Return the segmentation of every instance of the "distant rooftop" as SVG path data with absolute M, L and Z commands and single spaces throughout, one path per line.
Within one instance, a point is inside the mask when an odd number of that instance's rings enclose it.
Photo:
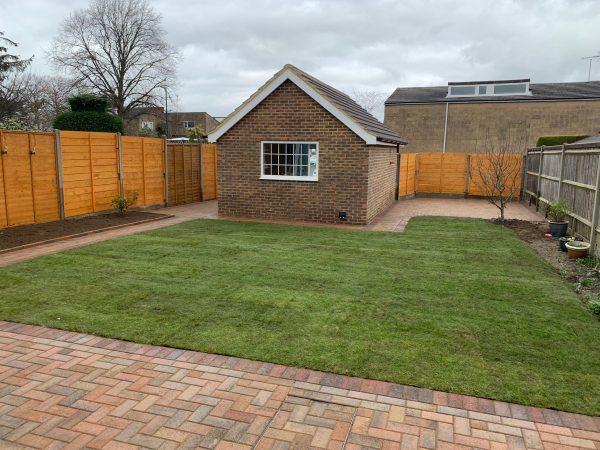
M 465 82 L 449 82 L 447 86 L 397 88 L 384 104 L 388 105 L 412 103 L 451 103 L 505 101 L 560 100 L 600 99 L 600 81 L 556 83 L 530 83 L 530 79 L 519 79 L 517 80 L 475 81 Z

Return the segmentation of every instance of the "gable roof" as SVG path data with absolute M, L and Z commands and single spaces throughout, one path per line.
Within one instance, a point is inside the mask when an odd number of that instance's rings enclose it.
M 531 95 L 507 95 L 497 96 L 491 95 L 467 96 L 463 97 L 459 96 L 447 97 L 449 86 L 419 87 L 397 88 L 386 101 L 386 105 L 413 103 L 443 103 L 492 102 L 554 100 L 600 99 L 600 81 L 593 81 L 589 82 L 549 83 L 530 83 Z M 469 82 L 468 84 L 477 84 L 477 82 Z M 449 83 L 449 85 L 455 85 L 460 83 Z M 488 84 L 494 82 L 483 82 Z
M 384 143 L 405 145 L 407 142 L 380 122 L 346 94 L 328 85 L 304 72 L 292 65 L 287 64 L 249 98 L 237 108 L 216 128 L 207 136 L 210 142 L 216 141 L 283 83 L 288 79 L 316 101 L 368 144 L 375 145 Z

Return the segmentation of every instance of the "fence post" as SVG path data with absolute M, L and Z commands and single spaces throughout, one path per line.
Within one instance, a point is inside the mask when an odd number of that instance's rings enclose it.
M 62 150 L 61 143 L 60 130 L 55 130 L 55 139 L 56 161 L 56 169 L 58 185 L 58 198 L 60 218 L 61 220 L 65 220 L 65 214 L 64 193 L 63 184 L 62 161 Z
M 122 140 L 122 136 L 120 132 L 117 135 L 118 154 L 119 180 L 119 188 L 121 196 L 125 196 L 124 182 L 123 165 L 123 161 Z
M 168 207 L 169 188 L 168 165 L 168 144 L 166 138 L 164 138 L 164 171 L 165 191 L 164 189 L 165 196 L 164 207 Z
M 539 211 L 540 198 L 541 194 L 541 179 L 543 168 L 543 156 L 544 146 L 543 144 L 540 148 L 540 159 L 538 172 L 538 176 L 536 194 L 536 211 Z
M 200 201 L 204 201 L 204 197 L 203 182 L 204 178 L 203 159 L 203 146 L 201 142 L 199 144 L 199 171 L 200 193 Z
M 558 197 L 557 199 L 559 202 L 562 197 L 562 188 L 564 176 L 564 167 L 565 153 L 566 147 L 565 149 L 565 144 L 563 143 L 561 148 L 560 167 L 559 181 L 558 188 Z
M 526 197 L 526 193 L 527 173 L 527 152 L 526 152 L 522 159 L 522 167 L 521 182 L 521 186 L 519 198 L 522 201 L 524 201 Z
M 469 181 L 471 170 L 471 154 L 467 154 L 466 159 L 466 167 L 465 188 L 465 197 L 468 197 L 469 193 Z
M 592 216 L 590 236 L 590 247 L 592 254 L 596 254 L 596 230 L 598 223 L 598 216 L 600 204 L 600 155 L 599 155 L 595 188 L 594 201 L 594 207 Z

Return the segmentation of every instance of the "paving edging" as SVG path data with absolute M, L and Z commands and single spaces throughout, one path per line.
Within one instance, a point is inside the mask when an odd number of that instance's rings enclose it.
M 176 362 L 178 367 L 200 370 L 214 371 L 217 367 L 219 372 L 236 376 L 246 373 L 289 380 L 293 386 L 293 395 L 329 402 L 352 406 L 375 402 L 424 410 L 440 414 L 493 421 L 495 415 L 503 422 L 515 421 L 532 422 L 559 427 L 566 427 L 600 433 L 600 417 L 596 417 L 469 396 L 442 392 L 429 389 L 341 375 L 239 358 L 160 346 L 149 345 L 32 325 L 0 321 L 0 335 L 25 335 L 35 338 L 36 342 L 57 345 L 57 341 L 67 348 L 84 350 L 91 347 L 97 352 L 116 357 L 126 356 L 132 359 L 152 358 L 153 361 Z
M 14 252 L 53 243 L 77 238 L 122 228 L 163 220 L 175 217 L 175 215 L 169 214 L 133 222 L 88 231 L 59 237 L 46 240 L 40 241 L 0 250 L 0 255 L 8 254 Z

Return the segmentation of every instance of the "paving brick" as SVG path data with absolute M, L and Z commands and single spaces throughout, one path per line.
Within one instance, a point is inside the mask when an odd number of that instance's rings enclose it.
M 495 450 L 514 448 L 579 448 L 600 449 L 600 422 L 595 418 L 391 384 L 212 355 L 136 344 L 25 325 L 0 322 L 0 447 L 61 448 L 199 448 L 257 448 L 272 449 L 305 448 L 341 450 L 348 438 L 346 449 L 375 448 L 389 450 L 416 448 L 464 449 L 473 447 Z

